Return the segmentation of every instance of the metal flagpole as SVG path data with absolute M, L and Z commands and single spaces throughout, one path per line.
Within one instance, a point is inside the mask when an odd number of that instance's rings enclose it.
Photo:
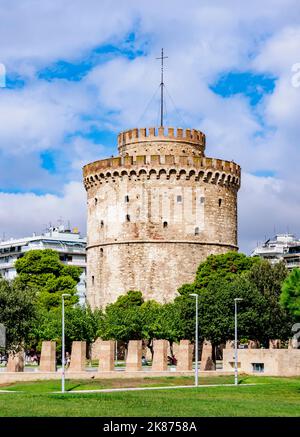
M 163 49 L 162 47 L 161 53 L 161 57 L 155 59 L 160 59 L 161 61 L 161 81 L 160 85 L 161 89 L 161 93 L 160 112 L 160 127 L 163 127 L 163 114 L 164 96 L 163 92 L 164 86 L 164 64 L 163 60 L 169 57 L 165 56 L 164 55 Z
M 65 319 L 64 302 L 64 298 L 71 295 L 70 294 L 62 294 L 62 373 L 61 390 L 63 394 L 65 391 Z
M 238 385 L 238 343 L 238 335 L 237 328 L 238 330 L 237 323 L 237 302 L 243 300 L 242 298 L 236 298 L 234 299 L 235 309 L 235 339 L 234 343 L 235 353 L 235 363 L 234 372 L 235 376 L 234 381 L 235 379 L 235 385 Z

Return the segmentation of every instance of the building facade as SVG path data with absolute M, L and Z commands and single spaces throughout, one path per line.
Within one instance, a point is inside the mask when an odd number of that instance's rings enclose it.
M 87 298 L 92 307 L 104 307 L 129 290 L 141 290 L 146 299 L 154 299 L 161 302 L 170 301 L 176 296 L 177 289 L 184 283 L 193 281 L 197 267 L 207 256 L 237 249 L 237 193 L 240 186 L 240 167 L 233 162 L 205 157 L 205 135 L 197 130 L 167 128 L 132 129 L 118 135 L 119 156 L 97 161 L 86 165 L 83 170 L 84 182 L 87 193 L 88 216 L 87 245 Z
M 79 233 L 76 229 L 72 231 L 61 225 L 57 227 L 50 227 L 44 234 L 17 239 L 12 239 L 0 242 L 0 275 L 6 279 L 13 279 L 17 275 L 15 267 L 16 260 L 24 255 L 28 250 L 45 249 L 51 249 L 57 251 L 62 262 L 66 264 L 81 267 L 83 271 L 80 278 L 77 288 L 79 299 L 81 304 L 85 304 L 86 288 L 86 239 L 81 237 Z
M 292 234 L 286 233 L 288 234 L 278 234 L 274 237 L 265 241 L 264 243 L 259 245 L 252 251 L 251 256 L 259 256 L 262 258 L 268 260 L 272 264 L 282 261 L 286 264 L 286 267 L 290 270 L 300 267 L 300 240 L 298 239 Z

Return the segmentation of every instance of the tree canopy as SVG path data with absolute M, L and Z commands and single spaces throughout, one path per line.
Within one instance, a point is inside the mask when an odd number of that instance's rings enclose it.
M 65 309 L 65 334 L 66 350 L 70 350 L 71 348 L 72 341 L 85 341 L 88 343 L 92 343 L 99 337 L 99 333 L 102 317 L 102 311 L 99 309 L 92 311 L 89 306 L 85 307 L 78 305 L 72 306 L 67 306 Z M 32 324 L 30 334 L 30 346 L 40 350 L 42 341 L 45 340 L 51 340 L 56 341 L 59 349 L 61 348 L 62 324 L 62 315 L 61 308 L 55 308 L 49 311 L 43 309 L 38 312 L 36 323 Z
M 21 258 L 17 260 L 15 265 L 17 273 L 16 281 L 23 287 L 27 287 L 36 291 L 38 299 L 38 303 L 43 307 L 49 310 L 54 307 L 58 307 L 61 303 L 61 295 L 66 292 L 72 296 L 69 300 L 67 304 L 71 305 L 78 302 L 78 297 L 76 294 L 76 286 L 79 281 L 82 269 L 75 266 L 64 265 L 59 259 L 59 255 L 56 251 L 49 249 L 43 250 L 30 250 Z
M 280 302 L 283 308 L 285 308 L 288 312 L 296 321 L 300 320 L 300 268 L 294 268 L 291 273 L 287 276 L 282 285 L 281 291 Z
M 238 305 L 238 314 L 239 337 L 257 340 L 266 345 L 269 339 L 276 338 L 287 339 L 290 334 L 291 320 L 287 313 L 279 303 L 281 285 L 287 275 L 287 270 L 282 262 L 272 266 L 269 262 L 256 258 L 247 257 L 242 254 L 230 253 L 222 255 L 210 255 L 205 262 L 201 263 L 197 271 L 195 282 L 191 284 L 184 284 L 179 290 L 180 295 L 175 300 L 181 315 L 179 325 L 185 338 L 194 339 L 195 307 L 194 299 L 188 294 L 195 293 L 199 294 L 199 335 L 202 340 L 206 338 L 214 344 L 220 344 L 234 338 L 234 298 L 238 297 L 243 299 Z
M 142 325 L 141 312 L 140 308 L 144 301 L 140 291 L 130 291 L 125 295 L 119 296 L 115 302 L 106 306 L 102 324 L 101 327 L 101 337 L 104 339 L 112 339 L 124 341 L 126 343 L 130 340 L 135 340 L 142 339 Z
M 21 287 L 16 280 L 12 281 L 8 281 L 4 279 L 0 279 L 0 322 L 6 327 L 6 350 L 10 352 L 16 352 L 22 347 L 23 347 L 30 337 L 31 328 L 35 321 L 37 316 L 36 305 L 36 301 L 34 291 L 27 287 Z
M 249 257 L 242 253 L 234 252 L 228 252 L 224 254 L 214 255 L 208 256 L 206 260 L 199 265 L 196 274 L 195 283 L 198 288 L 204 288 L 208 286 L 210 282 L 220 279 L 231 281 L 238 275 L 245 271 L 249 271 L 251 267 L 261 260 L 257 257 Z

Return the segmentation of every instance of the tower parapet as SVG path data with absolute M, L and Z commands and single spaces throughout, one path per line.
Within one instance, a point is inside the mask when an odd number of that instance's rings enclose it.
M 168 179 L 174 175 L 178 179 L 185 177 L 187 179 L 193 178 L 196 181 L 202 180 L 213 183 L 226 184 L 239 189 L 241 172 L 240 166 L 232 161 L 228 161 L 206 157 L 200 158 L 195 156 L 151 155 L 145 155 L 141 156 L 130 156 L 110 158 L 96 161 L 86 165 L 83 169 L 84 185 L 87 190 L 93 185 L 105 183 L 110 179 L 114 180 L 128 176 L 127 178 L 136 177 L 138 181 L 141 176 L 148 179 L 155 174 L 157 179 L 164 175 Z
M 118 149 L 121 156 L 130 155 L 143 154 L 149 145 L 151 145 L 151 150 L 153 154 L 164 154 L 166 150 L 165 144 L 172 144 L 173 148 L 171 147 L 172 154 L 181 155 L 191 155 L 204 156 L 205 144 L 205 135 L 200 130 L 192 129 L 186 129 L 170 127 L 161 127 L 157 128 L 154 127 L 150 128 L 136 128 L 122 132 L 118 136 Z

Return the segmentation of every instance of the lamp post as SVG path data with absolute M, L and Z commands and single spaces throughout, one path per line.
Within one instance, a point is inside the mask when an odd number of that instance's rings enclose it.
M 64 298 L 70 296 L 70 294 L 65 294 L 62 294 L 62 373 L 61 390 L 63 394 L 65 391 L 65 319 L 64 302 Z
M 199 343 L 198 334 L 198 294 L 194 293 L 191 293 L 190 296 L 192 296 L 196 298 L 196 312 L 195 331 L 195 386 L 198 386 L 198 364 L 199 358 L 198 343 Z
M 236 298 L 234 299 L 235 309 L 235 339 L 234 343 L 235 353 L 235 359 L 234 376 L 235 374 L 234 380 L 235 385 L 238 385 L 238 358 L 237 335 L 237 302 L 244 300 L 241 298 Z

